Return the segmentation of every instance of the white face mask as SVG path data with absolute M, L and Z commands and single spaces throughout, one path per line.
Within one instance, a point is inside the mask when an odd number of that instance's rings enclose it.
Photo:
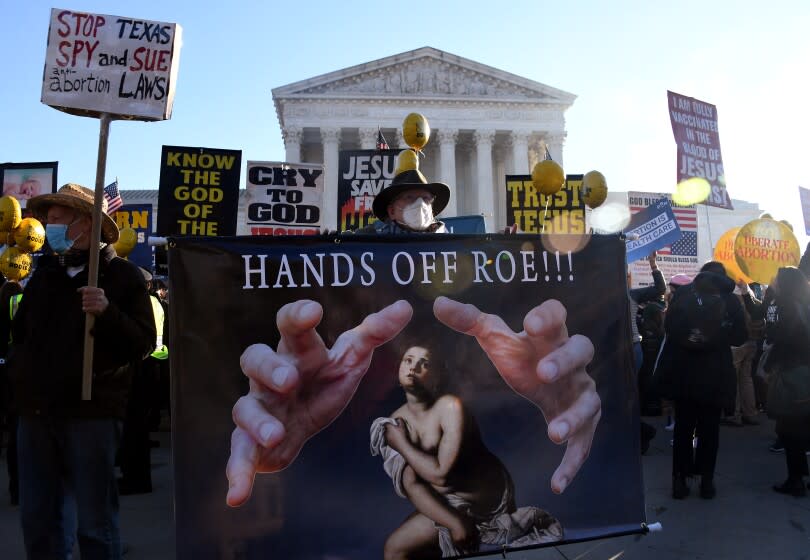
M 411 229 L 420 231 L 424 230 L 433 223 L 434 219 L 431 204 L 425 202 L 421 197 L 402 209 L 402 216 L 405 225 Z

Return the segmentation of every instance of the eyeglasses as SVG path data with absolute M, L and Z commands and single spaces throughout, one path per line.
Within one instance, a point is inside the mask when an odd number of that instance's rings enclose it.
M 407 192 L 397 197 L 396 201 L 397 203 L 401 202 L 408 206 L 420 198 L 426 202 L 427 204 L 432 205 L 435 199 L 434 195 L 427 193 L 415 193 Z

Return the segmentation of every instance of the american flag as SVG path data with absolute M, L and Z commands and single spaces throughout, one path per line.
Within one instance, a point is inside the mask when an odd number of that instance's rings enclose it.
M 107 214 L 112 215 L 123 205 L 123 201 L 120 195 L 118 187 L 117 179 L 112 183 L 111 183 L 104 188 L 104 197 L 108 203 Z
M 376 144 L 376 150 L 386 150 L 390 148 L 380 129 L 378 127 L 378 134 Z
M 660 255 L 671 255 L 690 256 L 697 257 L 697 212 L 695 206 L 687 207 L 678 206 L 673 203 L 672 209 L 679 227 L 682 233 L 682 237 L 677 241 L 656 251 Z M 630 212 L 634 214 L 646 208 L 646 206 L 630 205 Z M 641 193 L 629 193 L 632 198 L 636 198 Z M 651 205 L 656 200 L 649 200 Z

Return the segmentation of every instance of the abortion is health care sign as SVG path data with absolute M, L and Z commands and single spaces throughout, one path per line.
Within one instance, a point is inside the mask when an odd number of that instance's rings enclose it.
M 52 8 L 43 78 L 41 101 L 57 109 L 76 115 L 96 117 L 106 113 L 115 118 L 153 121 L 169 119 L 171 115 L 181 42 L 181 28 L 178 24 Z

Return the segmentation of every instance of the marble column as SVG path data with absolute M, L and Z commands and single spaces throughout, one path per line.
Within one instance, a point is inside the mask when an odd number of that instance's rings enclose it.
M 286 152 L 285 157 L 287 163 L 298 163 L 302 162 L 301 144 L 303 132 L 301 128 L 297 127 L 285 127 L 282 132 Z
M 324 191 L 323 210 L 324 214 L 322 222 L 322 226 L 331 230 L 337 229 L 337 197 L 339 149 L 341 130 L 340 128 L 323 128 L 320 130 L 323 147 L 324 181 Z
M 441 170 L 439 180 L 449 186 L 451 192 L 450 199 L 446 208 L 442 215 L 450 217 L 458 215 L 458 196 L 456 174 L 456 161 L 455 156 L 456 144 L 458 137 L 458 129 L 442 129 L 438 131 L 438 135 L 440 150 L 440 160 Z
M 505 143 L 496 141 L 493 148 L 494 160 L 493 178 L 494 192 L 494 208 L 493 231 L 498 232 L 502 230 L 506 224 L 506 192 L 505 177 L 507 174 L 507 160 L 511 160 L 513 154 L 511 148 Z
M 487 231 L 492 233 L 495 224 L 494 207 L 493 171 L 492 160 L 492 148 L 495 135 L 495 130 L 482 129 L 474 132 L 473 137 L 476 147 L 477 172 L 476 176 L 477 180 L 476 188 L 478 195 L 478 207 L 477 212 L 484 216 Z
M 361 149 L 366 150 L 371 150 L 376 148 L 376 144 L 378 129 L 376 128 L 363 127 L 359 129 L 359 135 L 360 139 Z
M 563 146 L 566 135 L 566 133 L 548 133 L 544 135 L 544 141 L 550 153 L 553 160 L 562 166 L 564 166 L 563 159 Z
M 530 132 L 523 130 L 516 130 L 511 132 L 510 136 L 512 152 L 512 165 L 511 174 L 526 175 L 530 173 L 529 162 L 529 145 Z

